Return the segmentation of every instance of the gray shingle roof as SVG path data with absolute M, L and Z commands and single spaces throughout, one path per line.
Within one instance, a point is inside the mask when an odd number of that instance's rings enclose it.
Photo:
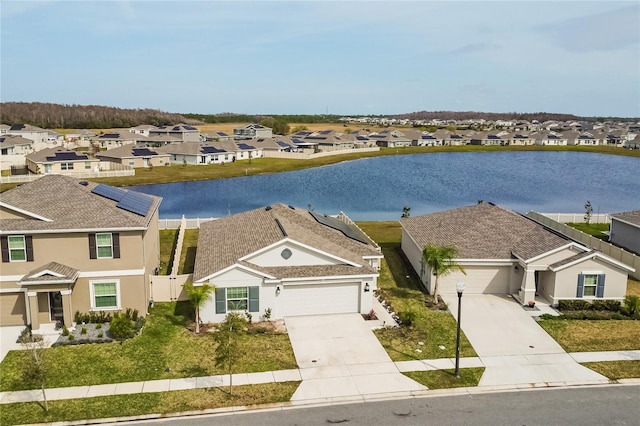
M 89 181 L 85 187 L 80 179 L 62 175 L 47 175 L 33 182 L 21 185 L 2 194 L 2 202 L 10 206 L 52 220 L 48 221 L 34 219 L 0 219 L 0 233 L 61 230 L 84 229 L 98 230 L 109 229 L 147 228 L 161 202 L 161 197 L 152 196 L 153 202 L 146 215 L 142 216 L 117 207 L 118 202 L 90 192 L 97 184 Z
M 420 247 L 430 244 L 443 245 L 453 245 L 458 249 L 458 259 L 509 259 L 516 255 L 526 260 L 560 247 L 567 245 L 569 241 L 527 218 L 515 212 L 487 203 L 481 203 L 474 205 L 421 216 L 400 219 L 401 225 Z
M 75 282 L 79 275 L 79 271 L 72 267 L 55 262 L 49 262 L 49 263 L 33 270 L 26 274 L 19 282 L 19 284 L 46 284 L 49 282 L 55 282 L 64 281 Z M 38 274 L 45 271 L 49 271 L 55 274 L 61 275 L 61 277 L 48 274 L 38 276 Z
M 366 274 L 378 273 L 363 260 L 363 256 L 380 256 L 379 247 L 373 243 L 365 244 L 347 237 L 341 232 L 316 221 L 308 211 L 301 209 L 294 209 L 282 204 L 275 204 L 269 209 L 261 208 L 230 216 L 203 224 L 200 229 L 193 279 L 197 281 L 236 263 L 240 264 L 276 277 L 347 275 Z M 239 262 L 238 259 L 287 238 L 315 248 L 362 266 L 337 265 L 293 267 L 262 267 L 246 262 Z M 288 236 L 285 237 L 276 220 L 277 219 Z

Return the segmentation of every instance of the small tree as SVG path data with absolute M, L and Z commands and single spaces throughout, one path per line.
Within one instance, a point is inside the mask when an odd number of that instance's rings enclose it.
M 410 212 L 411 208 L 410 207 L 405 205 L 403 208 L 403 211 L 401 216 L 402 218 L 406 218 L 410 217 Z
M 45 391 L 45 384 L 48 371 L 48 365 L 46 355 L 47 346 L 45 341 L 40 337 L 37 338 L 30 333 L 22 338 L 22 345 L 29 353 L 29 362 L 22 374 L 25 380 L 25 381 L 35 383 L 41 388 L 45 411 L 48 411 L 48 403 Z
M 588 226 L 590 223 L 590 221 L 593 213 L 593 209 L 591 204 L 589 200 L 588 199 L 584 207 L 585 209 L 584 221 Z
M 216 286 L 207 284 L 206 283 L 200 286 L 195 286 L 189 282 L 184 285 L 184 288 L 189 298 L 195 309 L 195 324 L 196 322 L 195 332 L 198 333 L 200 332 L 200 319 L 199 310 L 202 305 L 208 300 L 211 294 L 216 290 Z
M 464 268 L 456 263 L 454 259 L 457 254 L 457 249 L 452 246 L 438 246 L 430 244 L 425 246 L 422 253 L 423 261 L 429 268 L 431 274 L 435 275 L 435 282 L 433 294 L 434 303 L 438 303 L 438 298 L 439 277 L 447 275 L 455 271 L 459 271 L 466 275 Z
M 240 344 L 240 340 L 245 332 L 247 322 L 245 318 L 239 314 L 234 312 L 230 312 L 226 316 L 224 321 L 218 325 L 218 329 L 214 335 L 214 340 L 217 344 L 215 351 L 215 364 L 217 367 L 222 366 L 228 368 L 230 382 L 229 393 L 232 394 L 232 374 L 234 364 L 239 360 L 242 355 Z

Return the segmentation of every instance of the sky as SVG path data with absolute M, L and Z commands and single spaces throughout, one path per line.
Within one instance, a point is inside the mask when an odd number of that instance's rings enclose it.
M 592 116 L 640 117 L 640 2 L 636 1 L 311 1 L 68 1 L 0 1 L 0 100 L 157 109 L 177 113 L 194 113 L 388 115 L 419 111 L 550 112 Z

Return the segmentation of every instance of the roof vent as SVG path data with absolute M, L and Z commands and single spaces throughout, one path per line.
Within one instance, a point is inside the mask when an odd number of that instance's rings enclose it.
M 80 181 L 79 184 L 83 186 L 88 186 L 88 182 L 86 181 Z
M 273 208 L 271 206 L 267 206 L 266 208 L 265 206 L 265 211 L 269 211 Z

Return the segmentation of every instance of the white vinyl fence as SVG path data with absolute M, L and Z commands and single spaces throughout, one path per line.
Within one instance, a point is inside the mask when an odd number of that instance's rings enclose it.
M 583 223 L 586 221 L 584 220 L 585 214 L 583 213 L 537 213 L 547 217 L 557 222 L 562 223 Z M 590 219 L 590 223 L 610 223 L 610 216 L 606 213 L 601 214 L 592 214 Z
M 208 218 L 183 218 L 181 219 L 176 219 L 160 218 L 158 221 L 159 225 L 159 229 L 163 230 L 170 229 L 179 229 L 183 220 L 185 221 L 185 229 L 195 229 L 200 228 L 200 225 L 205 222 L 216 220 L 217 218 L 212 217 Z

